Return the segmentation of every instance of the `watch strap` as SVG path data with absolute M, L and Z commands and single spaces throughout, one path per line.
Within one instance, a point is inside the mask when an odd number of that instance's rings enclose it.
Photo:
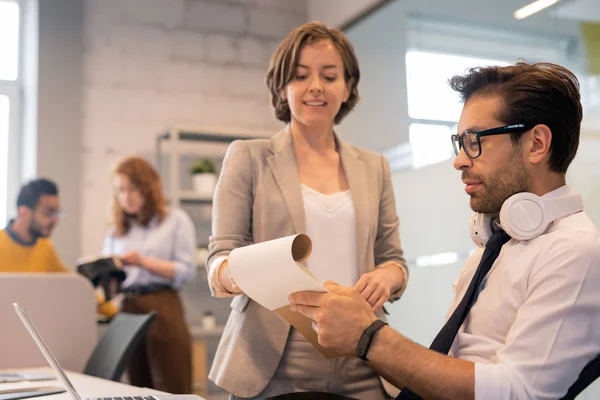
M 358 341 L 355 353 L 360 358 L 368 362 L 367 354 L 371 344 L 374 336 L 377 331 L 387 324 L 387 323 L 379 319 L 377 319 L 370 324 L 365 330 Z

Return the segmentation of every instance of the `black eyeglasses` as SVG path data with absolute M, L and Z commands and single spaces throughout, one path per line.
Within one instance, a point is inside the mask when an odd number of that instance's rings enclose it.
M 523 133 L 533 128 L 536 125 L 530 124 L 515 124 L 494 128 L 481 131 L 472 131 L 468 130 L 459 135 L 460 134 L 453 134 L 451 138 L 455 154 L 458 155 L 463 147 L 468 158 L 476 158 L 480 156 L 482 152 L 480 138 L 483 136 L 488 136 L 512 133 Z

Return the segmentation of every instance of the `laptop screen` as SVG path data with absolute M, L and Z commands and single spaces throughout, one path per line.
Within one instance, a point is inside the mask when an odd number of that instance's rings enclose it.
M 21 308 L 17 303 L 13 303 L 13 306 L 17 314 L 25 326 L 27 330 L 42 353 L 64 387 L 74 400 L 83 400 L 79 395 L 70 381 L 62 368 L 41 337 L 24 309 Z

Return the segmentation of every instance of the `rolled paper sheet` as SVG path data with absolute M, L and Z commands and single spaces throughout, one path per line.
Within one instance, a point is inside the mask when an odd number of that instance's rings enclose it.
M 312 243 L 309 237 L 303 233 L 234 249 L 230 254 L 228 259 L 229 269 L 234 280 L 245 294 L 269 310 L 273 311 L 289 304 L 288 297 L 292 293 L 300 291 L 308 291 L 327 292 L 324 288 L 314 277 L 303 263 L 309 256 L 312 250 Z
M 326 358 L 341 357 L 339 353 L 332 349 L 325 348 L 318 343 L 318 336 L 312 327 L 312 321 L 300 313 L 291 311 L 288 296 L 295 292 L 304 291 L 327 292 L 325 288 L 317 281 L 303 263 L 310 255 L 312 248 L 312 243 L 309 237 L 303 233 L 234 249 L 230 254 L 228 260 L 229 269 L 233 279 L 246 295 L 267 309 L 275 311 L 295 328 Z

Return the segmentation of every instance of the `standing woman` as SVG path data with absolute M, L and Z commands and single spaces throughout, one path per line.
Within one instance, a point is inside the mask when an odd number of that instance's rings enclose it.
M 356 356 L 327 360 L 284 319 L 248 298 L 232 280 L 228 270 L 227 256 L 235 248 L 299 233 L 307 233 L 313 241 L 313 251 L 306 265 L 319 281 L 332 280 L 358 290 L 383 319 L 381 308 L 384 302 L 398 299 L 406 286 L 407 272 L 400 244 L 398 222 L 388 162 L 383 156 L 349 144 L 335 135 L 333 127 L 349 113 L 358 101 L 359 68 L 352 46 L 342 32 L 314 22 L 301 26 L 289 34 L 279 45 L 272 57 L 266 80 L 277 118 L 288 125 L 270 140 L 250 140 L 233 142 L 227 152 L 214 198 L 212 235 L 209 248 L 208 271 L 211 290 L 215 296 L 232 296 L 231 311 L 209 377 L 232 395 L 230 399 L 245 398 L 261 399 L 285 393 L 304 391 L 324 391 L 372 400 L 383 399 L 398 392 L 392 388 L 386 393 L 381 380 L 365 362 Z
M 181 210 L 167 207 L 158 174 L 152 166 L 142 158 L 131 157 L 119 162 L 113 174 L 113 226 L 104 243 L 103 254 L 120 256 L 127 276 L 122 286 L 125 297 L 121 311 L 139 314 L 157 311 L 157 315 L 146 337 L 136 351 L 128 369 L 129 379 L 133 385 L 152 388 L 172 393 L 192 393 L 191 354 L 191 337 L 185 320 L 183 307 L 178 291 L 183 285 L 195 277 L 195 228 L 189 216 Z

